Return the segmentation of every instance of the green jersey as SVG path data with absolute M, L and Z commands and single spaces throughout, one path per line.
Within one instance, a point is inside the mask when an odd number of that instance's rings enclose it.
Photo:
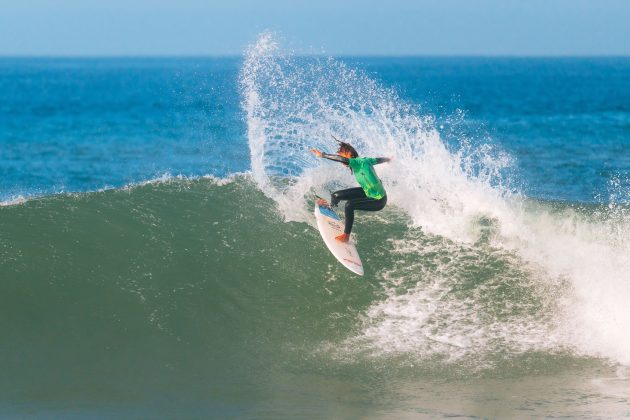
M 374 170 L 373 165 L 380 163 L 378 159 L 365 157 L 348 158 L 348 164 L 352 170 L 355 178 L 364 191 L 367 197 L 376 199 L 380 199 L 384 197 L 386 193 L 381 181 L 378 177 Z

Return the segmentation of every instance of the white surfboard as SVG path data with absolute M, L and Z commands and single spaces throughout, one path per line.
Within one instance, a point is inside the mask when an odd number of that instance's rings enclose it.
M 335 237 L 343 233 L 344 229 L 344 225 L 340 218 L 332 208 L 324 201 L 320 204 L 316 203 L 314 212 L 318 228 L 324 241 L 328 248 L 340 263 L 353 272 L 359 275 L 363 275 L 364 271 L 362 263 L 352 239 L 347 244 L 336 240 Z

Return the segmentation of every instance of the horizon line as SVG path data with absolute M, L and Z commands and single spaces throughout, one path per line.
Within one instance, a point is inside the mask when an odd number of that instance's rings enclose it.
M 570 58 L 630 58 L 630 54 L 421 54 L 328 54 L 305 53 L 303 54 L 289 54 L 294 57 L 324 57 L 347 58 Z M 228 54 L 0 54 L 0 59 L 118 59 L 156 59 L 217 58 L 232 58 L 236 59 L 245 57 L 245 53 L 230 54 Z

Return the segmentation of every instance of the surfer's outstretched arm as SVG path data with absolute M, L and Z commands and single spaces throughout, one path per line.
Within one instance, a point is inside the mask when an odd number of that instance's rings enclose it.
M 349 163 L 349 159 L 345 157 L 338 155 L 334 154 L 330 154 L 324 153 L 316 149 L 311 149 L 311 152 L 315 154 L 318 157 L 322 157 L 331 160 L 347 164 Z
M 382 158 L 375 158 L 375 163 L 374 161 L 375 166 L 377 164 L 389 162 L 394 158 L 380 157 Z
M 334 154 L 321 153 L 321 157 L 331 160 L 347 164 L 349 163 L 349 159 L 345 157 Z

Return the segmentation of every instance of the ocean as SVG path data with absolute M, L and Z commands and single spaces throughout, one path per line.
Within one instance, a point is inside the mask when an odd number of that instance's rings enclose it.
M 264 34 L 239 57 L 155 58 L 0 58 L 0 418 L 418 418 L 624 417 L 630 410 L 630 58 L 342 57 L 298 55 L 281 46 L 272 35 Z M 334 136 L 352 143 L 362 155 L 395 159 L 376 167 L 388 193 L 388 206 L 378 213 L 357 213 L 353 234 L 367 273 L 360 278 L 338 264 L 323 244 L 311 213 L 315 197 L 356 183 L 346 168 L 308 153 L 311 147 L 334 153 Z

